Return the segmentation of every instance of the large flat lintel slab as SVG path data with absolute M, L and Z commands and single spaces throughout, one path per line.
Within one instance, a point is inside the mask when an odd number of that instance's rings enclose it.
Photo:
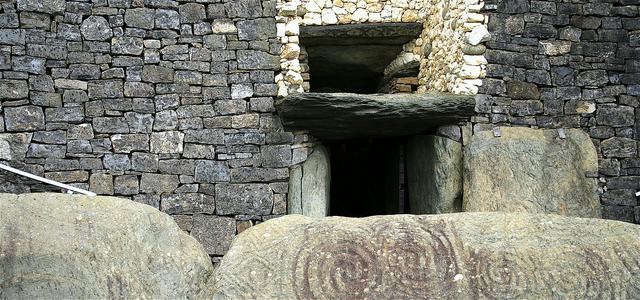
M 288 96 L 277 101 L 276 107 L 285 127 L 289 130 L 307 130 L 315 137 L 327 140 L 337 140 L 355 138 L 406 136 L 426 132 L 440 125 L 453 124 L 466 120 L 474 114 L 475 102 L 475 96 L 443 94 L 361 94 L 339 93 L 302 93 Z
M 381 44 L 402 45 L 418 37 L 422 30 L 422 23 L 373 23 L 371 24 L 352 24 L 319 26 L 300 26 L 300 37 L 301 41 L 305 46 L 322 45 L 351 45 L 374 44 Z

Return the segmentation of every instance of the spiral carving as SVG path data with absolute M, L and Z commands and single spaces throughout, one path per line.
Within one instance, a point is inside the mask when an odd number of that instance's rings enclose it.
M 610 286 L 607 262 L 597 253 L 591 249 L 585 248 L 574 248 L 569 252 L 565 252 L 560 259 L 572 262 L 571 265 L 564 268 L 557 268 L 542 277 L 545 286 L 551 288 L 551 294 L 555 297 L 577 299 L 592 299 L 611 298 L 611 294 L 612 290 Z
M 446 226 L 443 222 L 431 227 L 422 227 L 418 224 L 398 223 L 381 223 L 376 225 L 376 236 L 382 252 L 380 256 L 388 269 L 388 275 L 394 279 L 386 284 L 392 284 L 392 289 L 397 296 L 403 298 L 436 298 L 445 294 L 450 287 L 443 283 L 453 283 L 452 279 L 458 272 L 455 251 L 449 238 L 445 232 Z
M 250 270 L 243 276 L 237 276 L 233 274 L 221 278 L 216 284 L 219 286 L 226 286 L 225 294 L 229 294 L 228 298 L 238 297 L 246 299 L 255 299 L 261 296 L 257 291 L 259 291 L 274 283 L 273 281 L 278 279 L 277 274 L 270 263 L 258 254 L 252 253 L 252 255 L 246 255 L 244 259 L 235 267 L 242 270 Z
M 295 293 L 298 299 L 334 298 L 339 299 L 366 299 L 377 298 L 378 292 L 377 287 L 381 285 L 382 277 L 382 271 L 377 260 L 377 256 L 367 238 L 352 232 L 343 232 L 333 227 L 327 227 L 311 233 L 318 236 L 331 236 L 330 239 L 307 238 L 296 252 L 293 261 L 293 280 Z
M 472 277 L 473 289 L 477 298 L 504 299 L 522 298 L 530 293 L 530 288 L 536 285 L 534 280 L 535 276 L 533 273 L 534 265 L 531 259 L 527 255 L 512 253 L 500 253 L 496 255 L 480 250 L 475 250 L 470 255 L 470 262 Z

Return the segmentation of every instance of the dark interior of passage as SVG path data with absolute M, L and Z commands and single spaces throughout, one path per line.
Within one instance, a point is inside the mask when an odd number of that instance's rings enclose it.
M 404 139 L 365 139 L 349 140 L 334 142 L 328 145 L 331 153 L 330 216 L 362 217 L 376 215 L 396 214 L 409 213 L 408 200 L 408 192 L 406 186 L 406 182 L 404 158 Z

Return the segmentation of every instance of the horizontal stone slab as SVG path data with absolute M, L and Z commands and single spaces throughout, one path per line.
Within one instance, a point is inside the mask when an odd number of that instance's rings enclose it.
M 329 140 L 335 140 L 364 137 L 382 137 L 405 136 L 426 132 L 437 126 L 451 124 L 466 120 L 474 114 L 475 104 L 474 96 L 443 94 L 361 94 L 339 93 L 302 93 L 288 96 L 277 101 L 276 107 L 285 127 L 289 129 L 309 130 L 314 137 Z
M 316 26 L 300 26 L 300 35 L 301 43 L 306 46 L 321 45 L 351 45 L 374 44 L 387 44 L 402 45 L 418 37 L 421 32 L 423 27 L 421 23 L 372 23 L 368 24 L 349 24 Z
M 626 299 L 636 297 L 640 291 L 640 226 L 616 221 L 564 217 L 555 215 L 488 213 L 458 213 L 439 215 L 403 215 L 351 218 L 334 217 L 317 219 L 294 215 L 277 218 L 255 226 L 239 235 L 215 272 L 209 287 L 221 299 L 494 299 Z

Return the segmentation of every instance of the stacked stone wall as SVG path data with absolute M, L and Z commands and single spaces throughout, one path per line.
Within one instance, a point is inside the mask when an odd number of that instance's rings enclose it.
M 248 226 L 286 212 L 286 194 L 290 163 L 305 153 L 292 150 L 292 144 L 305 138 L 284 131 L 273 106 L 277 88 L 274 77 L 279 68 L 280 41 L 276 39 L 275 1 L 243 0 L 223 1 L 119 0 L 70 1 L 60 0 L 19 0 L 0 3 L 0 98 L 2 102 L 0 133 L 0 157 L 2 162 L 34 174 L 106 195 L 125 197 L 151 205 L 174 216 L 182 228 L 198 239 L 211 255 L 218 256 L 225 253 L 234 235 Z M 1 192 L 27 193 L 56 189 L 1 172 Z
M 599 153 L 599 173 L 586 175 L 600 178 L 603 209 L 602 217 L 640 223 L 640 207 L 634 193 L 640 189 L 640 101 L 640 33 L 639 0 L 584 1 L 559 1 L 495 0 L 486 2 L 482 12 L 489 19 L 488 28 L 492 38 L 486 44 L 486 75 L 479 93 L 489 96 L 479 104 L 480 116 L 473 118 L 473 131 L 489 130 L 499 124 L 545 128 L 580 128 L 588 132 Z

